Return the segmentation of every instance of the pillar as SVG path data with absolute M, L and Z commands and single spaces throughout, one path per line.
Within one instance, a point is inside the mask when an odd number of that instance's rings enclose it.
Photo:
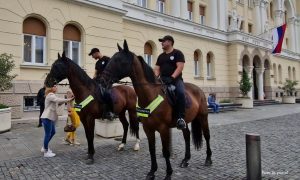
M 255 32 L 253 32 L 257 35 L 261 34 L 262 33 L 261 30 L 262 29 L 261 26 L 261 17 L 260 0 L 254 0 L 254 22 L 255 22 L 254 26 L 255 26 L 254 28 Z
M 264 100 L 264 93 L 263 86 L 264 88 L 263 78 L 264 68 L 255 68 L 257 76 L 257 80 L 258 94 L 258 100 Z
M 187 18 L 188 20 L 188 13 L 187 4 L 188 6 L 187 0 L 180 0 L 180 9 L 181 7 L 180 14 L 181 12 L 180 17 L 186 20 Z M 171 1 L 174 2 L 176 1 Z
M 283 23 L 283 18 L 284 12 L 281 10 L 275 10 L 275 25 L 277 26 L 281 26 Z
M 288 20 L 288 25 L 287 23 L 289 34 L 289 39 L 288 37 L 289 41 L 288 43 L 289 48 L 288 49 L 294 52 L 296 52 L 296 41 L 295 26 L 295 17 L 290 18 Z
M 218 0 L 210 0 L 208 4 L 208 21 L 206 22 L 210 23 L 208 25 L 213 28 L 217 29 L 218 27 Z
M 180 17 L 181 15 L 181 6 L 180 8 L 181 4 L 181 0 L 175 0 L 171 2 L 171 15 L 176 17 Z
M 228 18 L 228 12 L 227 5 L 228 1 L 222 0 L 218 0 L 218 7 L 219 17 L 218 15 L 219 23 L 218 28 L 223 31 L 224 31 L 228 30 L 226 28 L 228 23 L 226 23 Z
M 253 68 L 255 67 L 251 66 L 247 66 L 246 68 L 245 66 L 245 71 L 247 72 L 248 76 L 251 81 L 251 83 L 253 83 L 252 75 L 253 73 Z M 251 99 L 253 99 L 253 84 L 252 84 L 251 89 L 248 93 L 247 96 Z

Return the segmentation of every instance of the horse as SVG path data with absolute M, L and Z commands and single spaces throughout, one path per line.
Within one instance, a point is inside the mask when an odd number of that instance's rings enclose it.
M 152 68 L 146 64 L 144 60 L 141 56 L 137 56 L 129 50 L 126 40 L 124 40 L 123 49 L 118 45 L 119 52 L 115 53 L 111 58 L 110 62 L 105 69 L 102 76 L 102 83 L 104 87 L 109 86 L 111 82 L 115 82 L 125 77 L 129 77 L 132 81 L 135 90 L 138 97 L 138 103 L 139 107 L 145 107 L 155 100 L 160 94 L 164 99 L 152 113 L 146 118 L 141 116 L 141 121 L 148 140 L 149 148 L 151 159 L 151 168 L 146 177 L 147 180 L 155 178 L 155 173 L 157 170 L 156 154 L 155 149 L 155 133 L 157 130 L 160 134 L 162 145 L 162 150 L 167 166 L 165 179 L 171 179 L 172 172 L 173 172 L 169 158 L 170 158 L 170 140 L 171 136 L 170 129 L 176 127 L 176 121 L 172 115 L 173 111 L 171 106 L 162 90 L 162 85 L 155 76 Z M 197 86 L 190 83 L 185 83 L 185 92 L 190 99 L 190 107 L 186 108 L 186 116 L 185 120 L 187 124 L 191 122 L 193 143 L 197 150 L 201 148 L 202 144 L 202 132 L 205 138 L 207 150 L 206 152 L 207 156 L 205 162 L 205 166 L 209 166 L 213 163 L 211 159 L 212 153 L 210 146 L 210 134 L 208 120 L 208 111 L 206 99 L 204 92 Z M 188 166 L 188 162 L 191 158 L 190 147 L 190 131 L 188 127 L 182 130 L 185 142 L 185 156 L 180 165 L 183 168 Z
M 52 65 L 50 72 L 47 76 L 45 80 L 45 86 L 51 86 L 58 83 L 64 79 L 68 79 L 71 88 L 74 94 L 75 98 L 75 102 L 79 103 L 89 98 L 90 94 L 94 98 L 84 107 L 78 112 L 77 112 L 84 127 L 85 132 L 88 145 L 88 154 L 86 164 L 93 164 L 94 160 L 93 156 L 95 152 L 94 147 L 94 137 L 95 119 L 99 119 L 103 113 L 103 101 L 101 97 L 98 92 L 99 86 L 96 82 L 87 75 L 85 71 L 70 59 L 66 57 L 64 51 L 61 57 L 58 53 L 58 58 Z M 139 145 L 139 124 L 136 113 L 136 94 L 133 88 L 128 86 L 122 85 L 112 87 L 112 94 L 115 96 L 116 102 L 114 102 L 114 112 L 119 118 L 123 126 L 124 131 L 122 141 L 117 150 L 122 150 L 126 142 L 128 127 L 130 124 L 130 133 L 137 138 L 137 142 L 135 143 L 134 150 L 139 150 L 140 146 Z M 127 109 L 129 116 L 129 123 L 127 121 L 125 114 Z

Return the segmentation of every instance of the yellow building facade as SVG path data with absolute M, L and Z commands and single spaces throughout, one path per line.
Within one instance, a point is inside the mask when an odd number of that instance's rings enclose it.
M 254 85 L 249 95 L 253 99 L 271 99 L 280 98 L 281 92 L 277 86 L 282 86 L 286 79 L 300 80 L 300 2 L 296 0 L 174 0 L 43 0 L 12 0 L 8 1 L 0 0 L 0 53 L 7 53 L 13 55 L 16 66 L 13 73 L 18 75 L 14 80 L 12 89 L 0 93 L 0 102 L 10 105 L 13 110 L 13 118 L 29 117 L 37 109 L 35 97 L 53 63 L 57 58 L 57 54 L 66 51 L 67 55 L 85 70 L 92 78 L 95 62 L 88 54 L 91 48 L 96 47 L 105 55 L 112 56 L 117 50 L 116 44 L 127 40 L 130 50 L 139 55 L 143 55 L 147 63 L 154 67 L 157 57 L 162 51 L 158 39 L 168 34 L 173 36 L 175 40 L 174 47 L 181 50 L 184 54 L 186 61 L 183 73 L 184 80 L 195 84 L 202 88 L 206 94 L 210 92 L 216 92 L 219 99 L 229 99 L 239 96 L 239 81 L 243 70 L 249 73 Z M 283 52 L 279 55 L 272 55 L 271 29 L 287 22 L 287 29 L 283 44 Z M 65 91 L 66 87 L 62 87 L 61 94 Z

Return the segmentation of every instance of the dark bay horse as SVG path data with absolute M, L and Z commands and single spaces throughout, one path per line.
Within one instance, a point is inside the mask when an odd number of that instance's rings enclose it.
M 165 95 L 162 91 L 162 86 L 156 79 L 152 68 L 145 63 L 142 57 L 138 57 L 133 53 L 129 51 L 126 40 L 124 41 L 123 50 L 118 44 L 119 51 L 113 55 L 102 76 L 102 81 L 104 86 L 109 86 L 110 82 L 115 82 L 125 77 L 130 77 L 138 97 L 138 103 L 140 107 L 146 107 L 159 95 L 163 96 L 165 100 L 150 114 L 148 118 L 141 118 L 144 130 L 147 136 L 149 145 L 149 149 L 151 157 L 151 169 L 146 179 L 154 179 L 157 168 L 155 145 L 155 131 L 159 131 L 161 138 L 163 155 L 166 161 L 167 166 L 165 179 L 171 179 L 172 172 L 173 172 L 169 158 L 170 158 L 170 128 L 176 127 L 176 121 L 172 116 L 172 109 Z M 191 122 L 193 142 L 196 149 L 200 148 L 202 144 L 202 133 L 203 133 L 206 141 L 207 151 L 207 155 L 205 165 L 208 166 L 212 164 L 211 157 L 212 153 L 210 147 L 210 135 L 208 121 L 208 109 L 205 95 L 199 87 L 189 83 L 185 83 L 186 94 L 190 97 L 190 107 L 186 109 L 186 116 L 185 120 L 187 123 Z M 181 167 L 187 167 L 191 157 L 190 150 L 190 131 L 188 127 L 182 130 L 185 141 L 185 156 L 181 163 Z
M 97 88 L 98 84 L 88 76 L 84 70 L 71 60 L 65 56 L 65 53 L 63 53 L 61 58 L 58 54 L 58 58 L 53 64 L 50 71 L 45 80 L 45 84 L 50 86 L 63 80 L 67 78 L 69 81 L 70 87 L 75 95 L 75 99 L 76 103 L 83 102 L 88 96 L 92 95 L 94 99 L 78 112 L 81 121 L 84 127 L 87 140 L 88 144 L 88 153 L 87 164 L 93 164 L 93 156 L 95 152 L 93 143 L 94 137 L 95 119 L 100 119 L 103 112 L 103 102 L 99 96 L 97 92 Z M 124 144 L 126 143 L 126 139 L 129 125 L 130 123 L 130 131 L 137 139 L 134 149 L 139 151 L 139 123 L 137 119 L 136 112 L 136 94 L 133 88 L 123 85 L 118 86 L 114 86 L 112 89 L 112 94 L 115 96 L 116 102 L 114 102 L 114 113 L 118 115 L 121 122 L 123 126 L 124 132 L 122 142 L 119 147 L 119 150 L 123 148 Z M 127 109 L 129 116 L 129 123 L 127 121 L 125 114 Z

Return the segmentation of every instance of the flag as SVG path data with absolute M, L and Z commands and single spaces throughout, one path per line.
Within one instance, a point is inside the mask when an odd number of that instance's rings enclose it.
M 286 28 L 286 24 L 283 24 L 283 25 L 274 29 L 272 34 L 273 44 L 272 54 L 282 53 L 281 52 L 282 47 L 284 36 L 284 35 Z

